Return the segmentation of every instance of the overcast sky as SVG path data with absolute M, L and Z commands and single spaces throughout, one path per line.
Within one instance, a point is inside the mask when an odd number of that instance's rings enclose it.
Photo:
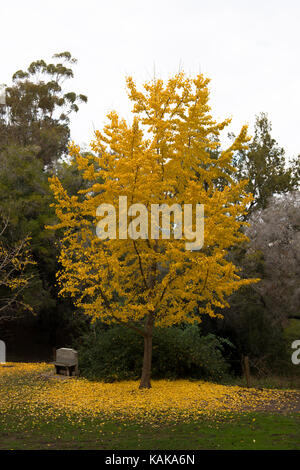
M 54 53 L 69 50 L 78 60 L 71 88 L 88 96 L 88 105 L 82 104 L 79 112 L 72 120 L 72 138 L 79 144 L 89 144 L 94 130 L 103 127 L 106 114 L 113 108 L 126 118 L 130 116 L 130 107 L 125 88 L 125 75 L 132 75 L 139 84 L 152 78 L 154 69 L 157 77 L 168 78 L 182 68 L 186 73 L 194 75 L 200 72 L 211 79 L 211 105 L 215 119 L 233 118 L 229 131 L 237 133 L 243 123 L 248 123 L 252 132 L 255 115 L 262 111 L 267 112 L 273 125 L 273 136 L 286 150 L 288 158 L 300 154 L 299 130 L 300 95 L 299 90 L 300 65 L 299 46 L 300 0 L 295 0 L 118 0 L 45 0 L 11 0 L 1 2 L 0 23 L 1 50 L 0 83 L 9 84 L 15 70 L 24 69 L 34 60 L 43 58 L 48 62 Z

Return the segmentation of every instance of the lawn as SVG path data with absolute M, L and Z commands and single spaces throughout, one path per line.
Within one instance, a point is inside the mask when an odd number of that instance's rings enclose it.
M 88 381 L 82 378 L 54 377 L 51 364 L 20 364 L 14 363 L 0 366 L 0 449 L 103 449 L 107 450 L 140 449 L 181 449 L 300 449 L 300 391 L 261 389 L 247 389 L 238 386 L 222 385 L 207 382 L 182 380 L 174 381 L 153 381 L 153 389 L 140 391 L 136 382 L 129 381 L 112 384 Z

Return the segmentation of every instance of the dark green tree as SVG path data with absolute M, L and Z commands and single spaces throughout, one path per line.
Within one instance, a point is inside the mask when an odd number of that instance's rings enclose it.
M 17 303 L 12 294 L 0 291 L 0 296 L 9 298 L 10 309 L 5 311 L 5 316 L 10 324 L 12 319 L 21 319 L 25 328 L 35 325 L 35 331 L 39 331 L 39 336 L 45 344 L 56 346 L 69 344 L 70 336 L 78 334 L 77 330 L 85 327 L 80 315 L 73 315 L 74 308 L 71 302 L 58 296 L 58 288 L 56 284 L 56 273 L 59 268 L 57 260 L 58 250 L 58 238 L 59 234 L 45 229 L 45 225 L 54 223 L 55 215 L 52 205 L 53 197 L 49 190 L 48 178 L 50 173 L 36 155 L 37 150 L 35 146 L 27 147 L 11 146 L 2 151 L 0 161 L 0 200 L 1 214 L 4 220 L 10 220 L 2 236 L 4 245 L 10 247 L 20 246 L 20 240 L 30 237 L 28 249 L 35 264 L 28 267 L 23 275 L 32 280 L 22 292 L 21 302 Z M 67 163 L 56 164 L 59 173 L 69 192 L 82 188 L 80 178 Z M 31 308 L 24 309 L 25 304 Z M 31 312 L 36 313 L 33 317 Z
M 284 149 L 278 145 L 276 141 L 271 135 L 272 126 L 269 121 L 266 113 L 262 113 L 256 117 L 254 138 L 249 145 L 249 149 L 240 151 L 235 158 L 235 165 L 237 169 L 236 177 L 239 179 L 249 179 L 247 190 L 253 194 L 254 199 L 249 208 L 248 213 L 248 217 L 256 210 L 266 208 L 270 197 L 276 194 L 288 193 L 297 187 L 296 166 L 295 162 L 288 166 Z
M 71 113 L 78 112 L 78 103 L 87 101 L 86 96 L 64 91 L 64 82 L 73 77 L 72 67 L 76 62 L 68 52 L 55 55 L 53 63 L 47 64 L 43 59 L 32 63 L 25 72 L 19 71 L 14 74 L 12 86 L 3 88 L 5 92 L 0 101 L 0 202 L 1 214 L 9 223 L 2 237 L 6 247 L 18 246 L 20 240 L 30 238 L 28 248 L 35 264 L 29 267 L 30 271 L 23 274 L 32 277 L 32 281 L 23 292 L 22 300 L 36 315 L 24 316 L 25 311 L 20 304 L 9 302 L 13 307 L 6 314 L 7 318 L 22 317 L 26 325 L 34 322 L 44 339 L 51 345 L 59 344 L 59 336 L 67 339 L 67 333 L 78 327 L 73 322 L 72 313 L 74 309 L 71 302 L 57 297 L 56 274 L 58 269 L 57 256 L 57 235 L 50 231 L 45 231 L 45 225 L 53 223 L 55 215 L 51 205 L 53 201 L 49 188 L 48 179 L 51 173 L 58 171 L 70 192 L 80 189 L 81 181 L 71 170 L 69 165 L 60 159 L 66 153 L 70 133 L 69 126 Z
M 77 62 L 68 51 L 53 55 L 53 63 L 46 63 L 43 59 L 32 62 L 26 71 L 19 70 L 12 76 L 12 86 L 5 88 L 5 105 L 0 105 L 0 152 L 12 144 L 22 147 L 36 146 L 36 157 L 42 161 L 45 166 L 57 161 L 66 151 L 70 135 L 69 125 L 71 112 L 78 112 L 80 102 L 87 102 L 87 96 L 73 92 L 65 92 L 63 88 L 64 82 L 73 77 L 72 65 Z
M 5 238 L 8 244 L 14 244 L 20 239 L 30 237 L 30 250 L 36 264 L 35 269 L 35 285 L 30 295 L 29 289 L 26 295 L 33 297 L 26 299 L 37 313 L 43 306 L 51 305 L 51 291 L 49 275 L 56 269 L 54 236 L 45 231 L 44 227 L 54 216 L 52 207 L 50 207 L 52 200 L 48 184 L 48 176 L 43 167 L 43 163 L 35 156 L 38 150 L 34 147 L 16 147 L 11 146 L 2 151 L 0 161 L 0 205 L 3 216 L 8 219 L 10 223 L 5 233 Z

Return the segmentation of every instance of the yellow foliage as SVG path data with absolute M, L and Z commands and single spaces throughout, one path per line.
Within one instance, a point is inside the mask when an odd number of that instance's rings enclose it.
M 30 237 L 28 237 L 18 242 L 14 247 L 7 247 L 0 239 L 0 287 L 10 290 L 9 296 L 0 299 L 1 306 L 0 310 L 5 311 L 5 309 L 17 304 L 21 305 L 25 309 L 33 312 L 32 307 L 22 301 L 22 295 L 25 288 L 28 287 L 34 275 L 30 272 L 30 267 L 36 264 L 32 257 L 29 247 Z
M 231 146 L 216 157 L 220 132 L 229 124 L 229 120 L 218 123 L 210 116 L 208 82 L 201 74 L 193 79 L 180 72 L 165 84 L 157 79 L 144 85 L 144 92 L 138 91 L 132 77 L 127 79 L 128 95 L 133 104 L 133 120 L 130 124 L 113 112 L 108 115 L 108 122 L 102 131 L 96 131 L 90 154 L 82 155 L 79 147 L 72 142 L 69 149 L 73 164 L 82 174 L 88 188 L 70 197 L 56 176 L 51 179 L 51 186 L 56 200 L 55 207 L 59 222 L 54 228 L 63 229 L 60 259 L 62 270 L 57 274 L 62 294 L 71 295 L 79 308 L 94 319 L 100 318 L 106 322 L 140 323 L 151 315 L 156 325 L 167 326 L 182 322 L 200 321 L 201 314 L 215 315 L 215 310 L 228 306 L 226 298 L 240 287 L 255 281 L 241 279 L 235 266 L 226 259 L 228 249 L 246 239 L 241 230 L 241 219 L 251 198 L 245 191 L 246 182 L 235 183 L 232 177 L 235 170 L 232 164 L 233 153 L 245 147 L 248 141 L 247 128 L 243 128 Z M 95 230 L 97 222 L 96 209 L 101 203 L 108 203 L 118 207 L 119 196 L 127 196 L 129 204 L 140 203 L 149 208 L 150 204 L 203 204 L 205 212 L 204 247 L 198 251 L 186 251 L 184 239 L 135 240 L 129 239 L 101 240 L 96 237 Z
M 91 382 L 81 378 L 75 378 L 67 379 L 62 376 L 56 378 L 53 374 L 53 366 L 45 364 L 32 364 L 12 363 L 8 369 L 0 365 L 0 413 L 4 415 L 12 410 L 18 410 L 38 420 L 41 415 L 44 422 L 57 418 L 63 414 L 78 423 L 86 418 L 101 417 L 103 421 L 117 419 L 125 422 L 136 421 L 143 421 L 149 423 L 157 421 L 173 422 L 194 419 L 202 415 L 217 417 L 224 412 L 247 412 L 271 405 L 279 410 L 287 407 L 290 399 L 296 403 L 296 398 L 291 390 L 288 397 L 286 391 L 265 389 L 264 390 L 248 389 L 237 386 L 228 386 L 202 381 L 175 380 L 177 381 L 155 380 L 151 389 L 147 390 L 138 390 L 136 381 L 124 381 L 116 383 Z

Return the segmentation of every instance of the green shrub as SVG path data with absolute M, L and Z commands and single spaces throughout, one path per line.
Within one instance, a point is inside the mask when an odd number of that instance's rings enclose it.
M 224 344 L 229 342 L 211 334 L 202 336 L 198 325 L 184 327 L 156 328 L 153 337 L 152 378 L 187 378 L 219 380 L 228 374 L 229 367 L 222 354 Z M 109 382 L 117 380 L 138 379 L 141 373 L 143 354 L 143 337 L 128 328 L 120 326 L 113 326 L 106 330 L 99 324 L 95 329 L 83 338 L 79 350 L 79 363 L 80 373 L 89 378 L 95 378 Z

